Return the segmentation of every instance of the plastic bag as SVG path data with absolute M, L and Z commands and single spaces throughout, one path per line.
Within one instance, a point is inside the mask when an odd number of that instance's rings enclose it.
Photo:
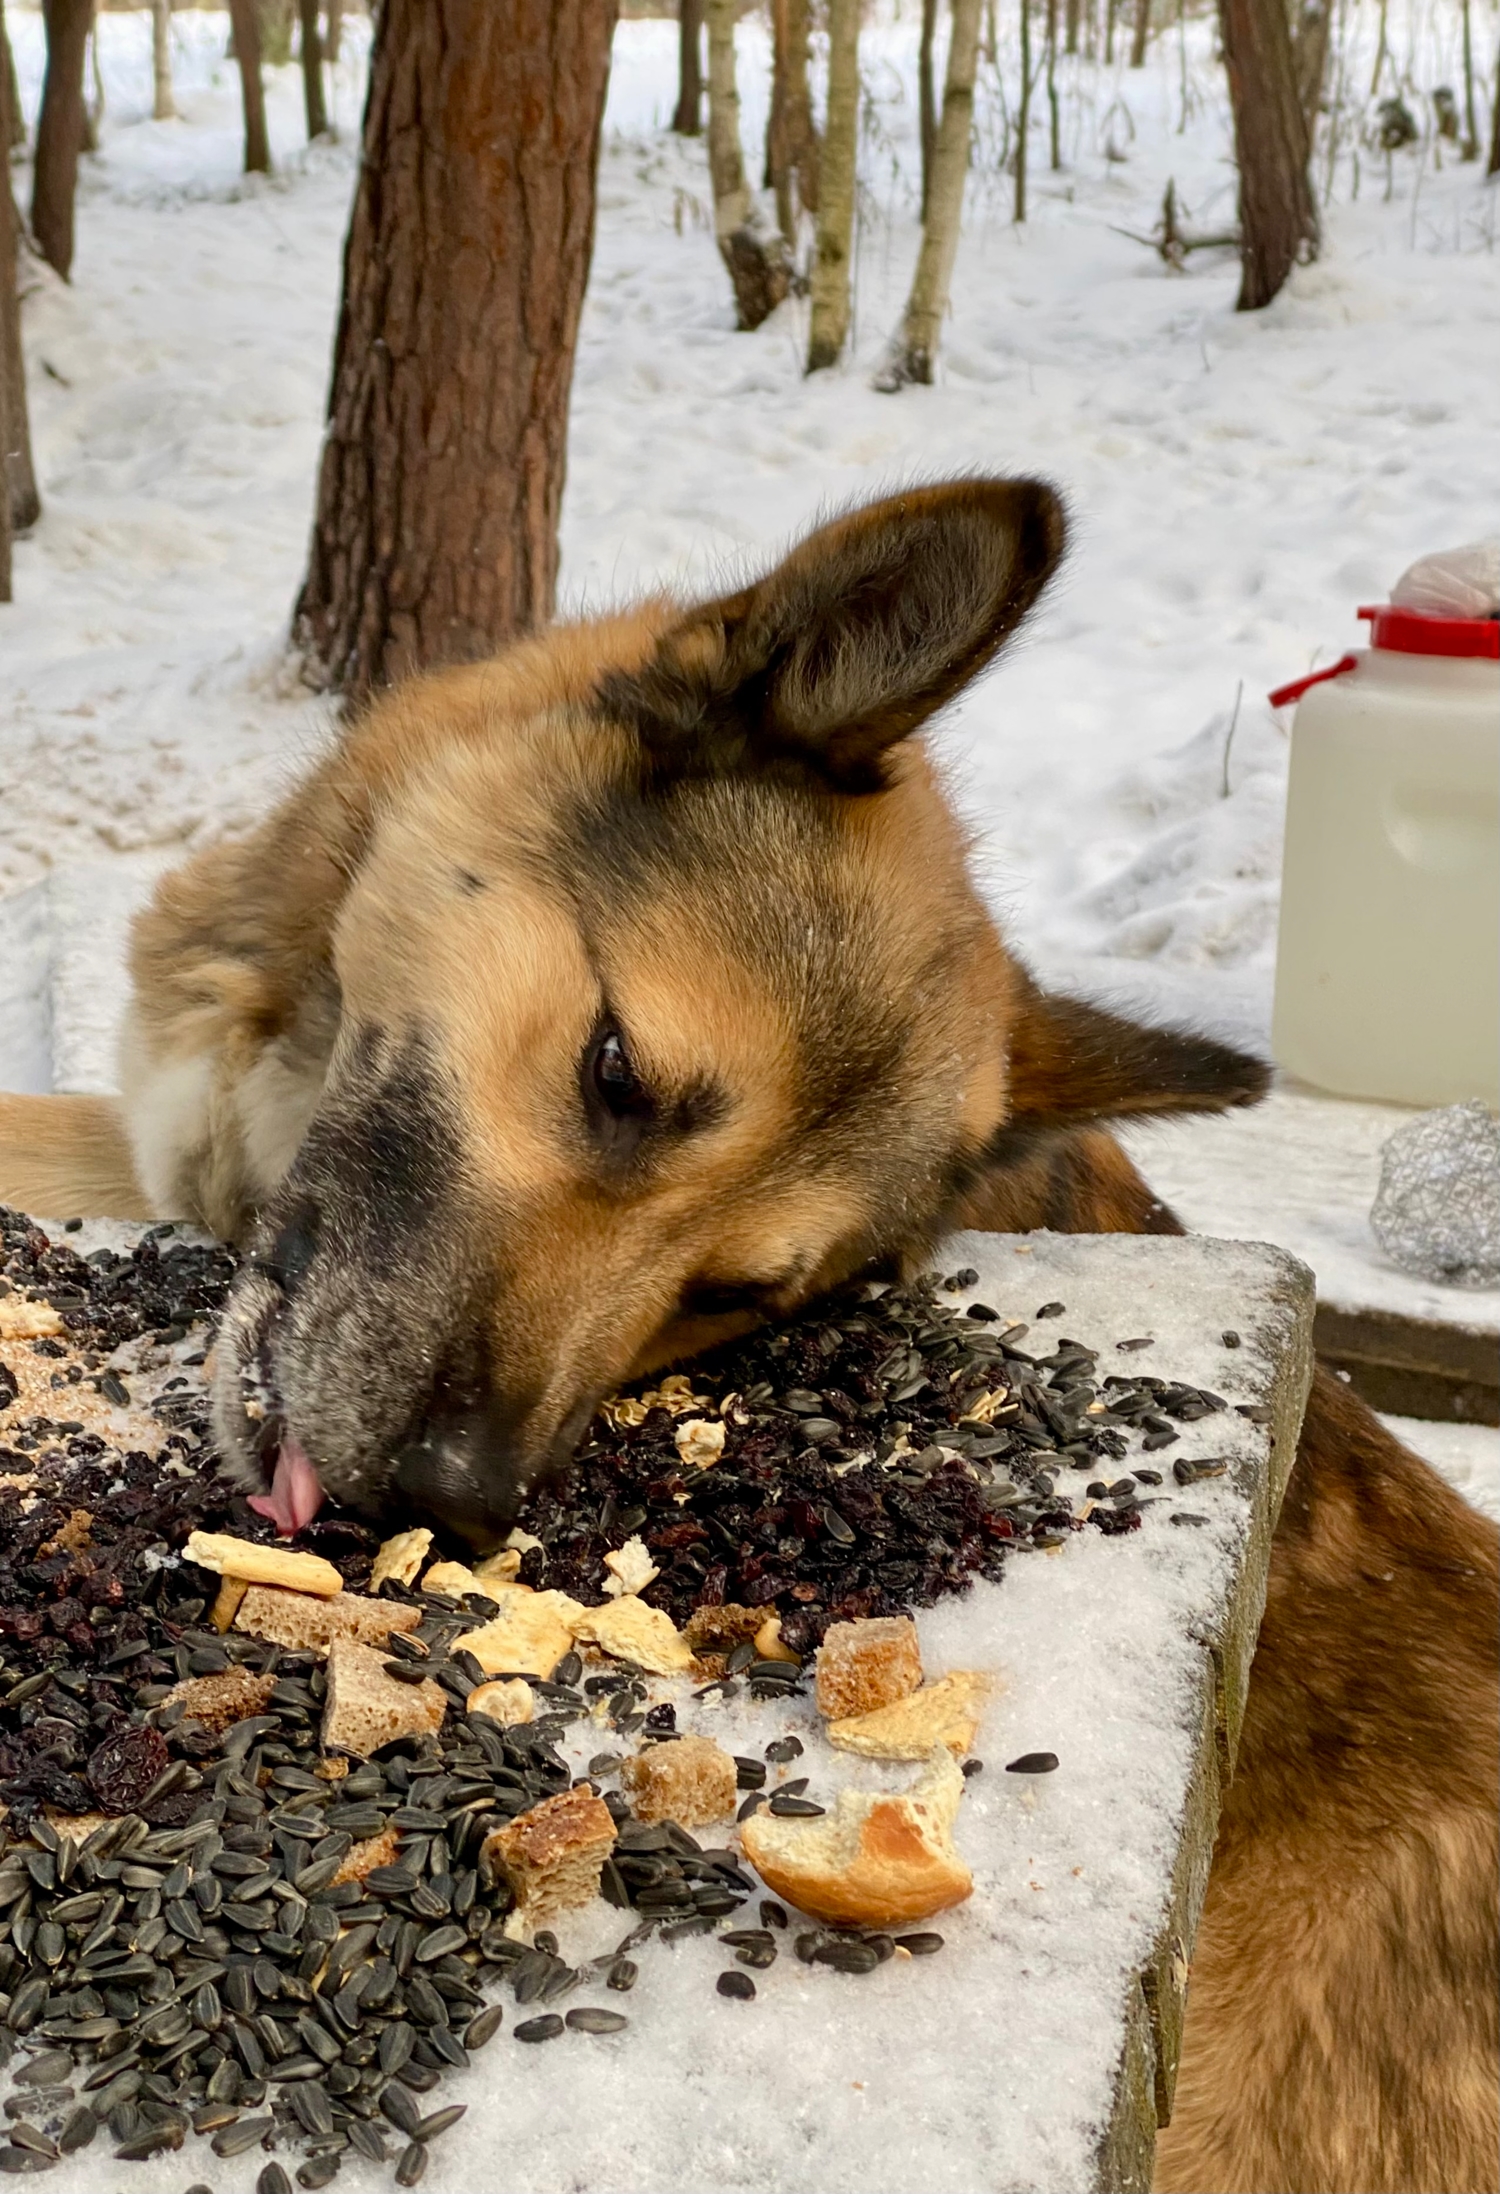
M 1500 614 L 1500 535 L 1463 547 L 1418 559 L 1401 577 L 1391 594 L 1392 605 L 1425 614 L 1459 618 L 1486 618 Z

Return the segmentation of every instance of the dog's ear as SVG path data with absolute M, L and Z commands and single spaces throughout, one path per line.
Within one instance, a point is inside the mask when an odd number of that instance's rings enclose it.
M 1200 1111 L 1220 1111 L 1258 1103 L 1270 1086 L 1271 1070 L 1264 1062 L 1207 1037 L 1177 1030 L 1144 1026 L 1083 1001 L 1046 994 L 1025 976 L 1009 1045 L 1010 1120 L 1000 1137 L 1082 1128 L 1111 1120 Z
M 643 668 L 606 677 L 598 691 L 601 708 L 636 731 L 651 763 L 667 774 L 722 774 L 783 764 L 812 769 L 838 791 L 878 790 L 886 751 L 917 729 L 985 666 L 1031 608 L 1062 556 L 1065 530 L 1062 502 L 1046 483 L 1024 479 L 971 479 L 908 491 L 839 518 L 808 536 L 769 574 L 739 592 L 691 611 L 670 629 Z

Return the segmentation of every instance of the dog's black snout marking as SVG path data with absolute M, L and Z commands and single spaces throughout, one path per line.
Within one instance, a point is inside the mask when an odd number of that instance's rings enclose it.
M 266 1269 L 288 1297 L 293 1296 L 307 1276 L 317 1251 L 319 1231 L 318 1213 L 312 1205 L 306 1205 L 282 1227 L 264 1261 Z

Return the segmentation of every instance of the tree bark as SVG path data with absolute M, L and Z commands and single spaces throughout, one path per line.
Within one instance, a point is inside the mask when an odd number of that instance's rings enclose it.
M 826 120 L 820 166 L 818 222 L 810 286 L 809 373 L 833 367 L 843 351 L 851 314 L 850 282 L 858 134 L 860 0 L 828 0 L 829 67 Z
M 1070 57 L 1078 52 L 1079 0 L 1066 0 L 1066 22 L 1065 51 Z
M 40 513 L 29 435 L 17 281 L 20 224 L 10 181 L 10 150 L 22 135 L 20 102 L 9 72 L 10 49 L 0 0 L 0 531 L 6 543 L 0 555 L 8 563 L 10 538 L 34 525 Z
M 696 137 L 701 132 L 702 89 L 701 46 L 703 15 L 703 0 L 679 0 L 679 96 L 671 127 L 675 133 Z
M 336 66 L 340 57 L 343 13 L 342 0 L 327 0 L 326 17 L 326 31 L 323 41 L 324 58 L 330 67 Z
M 808 0 L 770 0 L 773 35 L 773 82 L 766 151 L 766 183 L 775 193 L 779 228 L 789 250 L 796 248 L 800 212 L 816 213 L 818 201 L 818 139 L 813 120 L 808 77 Z
M 907 383 L 931 383 L 959 240 L 965 182 L 969 164 L 973 103 L 982 0 L 953 0 L 953 16 L 942 115 L 936 135 L 928 210 L 915 274 L 902 328 L 874 385 L 888 393 Z
M 1058 35 L 1058 0 L 1047 0 L 1045 40 L 1045 78 L 1049 112 L 1049 145 L 1050 167 L 1053 172 L 1061 170 L 1060 125 L 1060 102 L 1056 79 L 1056 66 Z
M 1294 32 L 1293 57 L 1299 103 L 1302 113 L 1309 153 L 1314 142 L 1326 71 L 1332 20 L 1331 0 L 1305 0 Z
M 1242 278 L 1237 310 L 1260 309 L 1277 295 L 1298 259 L 1315 254 L 1318 238 L 1317 214 L 1308 174 L 1309 138 L 1300 102 L 1285 0 L 1219 0 L 1220 24 L 1233 112 L 1238 171 Z
M 241 79 L 244 120 L 244 172 L 249 173 L 270 173 L 271 163 L 261 68 L 260 24 L 256 0 L 228 0 L 232 39 Z
M 159 120 L 176 118 L 171 69 L 170 28 L 171 0 L 152 0 L 152 45 L 154 93 L 153 102 L 153 118 Z
M 1150 26 L 1150 0 L 1137 0 L 1129 64 L 1133 68 L 1137 69 L 1144 66 Z
M 34 161 L 31 227 L 40 253 L 65 280 L 69 278 L 74 249 L 74 209 L 78 163 L 85 136 L 84 76 L 87 42 L 92 18 L 92 0 L 44 0 L 47 58 Z
M 1015 161 L 1014 221 L 1023 224 L 1027 217 L 1027 201 L 1030 111 L 1033 76 L 1031 65 L 1030 0 L 1019 0 L 1021 77 Z
M 298 0 L 301 34 L 301 58 L 307 131 L 310 142 L 328 133 L 322 76 L 322 46 L 319 30 L 319 0 Z
M 486 657 L 553 613 L 572 365 L 593 237 L 596 171 L 615 13 L 614 0 L 382 0 L 375 24 L 360 170 L 350 228 L 310 563 L 292 625 L 308 682 L 356 697 L 420 668 Z
M 714 201 L 715 236 L 734 289 L 739 329 L 747 332 L 759 326 L 785 297 L 790 287 L 791 269 L 781 237 L 768 237 L 761 229 L 744 171 L 735 65 L 735 28 L 739 0 L 705 0 L 709 70 L 708 158 Z
M 1478 125 L 1476 115 L 1471 16 L 1471 0 L 1462 0 L 1462 43 L 1464 78 L 1464 138 L 1460 154 L 1465 162 L 1477 159 L 1479 151 Z
M 932 164 L 937 130 L 936 101 L 934 79 L 934 51 L 939 0 L 922 0 L 918 56 L 919 123 L 921 162 L 921 219 L 926 222 Z
M 1500 174 L 1500 57 L 1497 57 L 1496 75 L 1489 151 L 1486 169 L 1487 178 Z

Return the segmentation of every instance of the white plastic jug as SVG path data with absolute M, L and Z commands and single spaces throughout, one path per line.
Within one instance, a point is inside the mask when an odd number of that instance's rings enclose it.
M 1476 1098 L 1500 1105 L 1500 624 L 1495 615 L 1436 615 L 1400 603 L 1434 598 L 1419 583 L 1419 565 L 1397 591 L 1397 603 L 1358 612 L 1372 623 L 1372 646 L 1269 696 L 1274 707 L 1296 699 L 1290 766 L 1272 1039 L 1276 1061 L 1301 1079 L 1336 1094 L 1430 1106 Z

